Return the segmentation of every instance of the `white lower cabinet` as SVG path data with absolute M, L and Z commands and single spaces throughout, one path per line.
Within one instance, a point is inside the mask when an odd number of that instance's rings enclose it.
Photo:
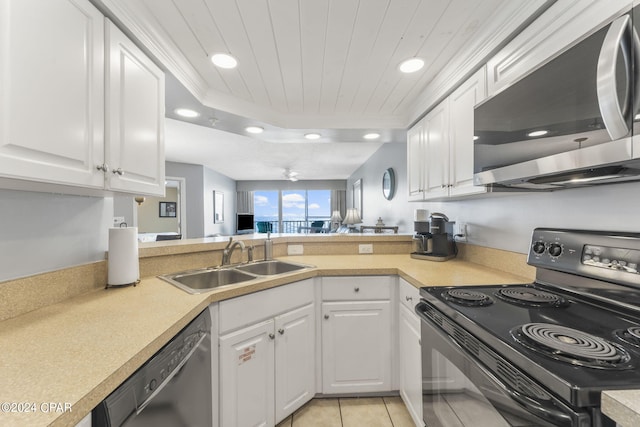
M 221 302 L 220 307 L 221 336 L 219 337 L 220 425 L 225 427 L 264 426 L 273 426 L 310 400 L 315 394 L 315 308 L 313 301 L 313 280 L 301 282 Z M 223 328 L 238 326 L 239 313 L 244 313 L 244 318 L 259 317 L 265 319 L 224 334 Z M 266 313 L 271 309 L 271 314 L 265 320 Z M 261 309 L 251 310 L 260 304 Z
M 223 387 L 220 394 L 220 426 L 267 426 L 274 425 L 274 385 L 275 381 L 274 358 L 274 351 L 275 343 L 270 336 L 274 336 L 274 320 L 268 320 L 227 335 L 220 337 L 220 380 Z
M 275 371 L 277 375 L 275 383 L 275 397 L 276 423 L 285 418 L 310 400 L 315 395 L 315 307 L 313 303 L 276 317 L 275 322 L 276 337 L 275 342 Z
M 399 291 L 399 376 L 399 393 L 416 426 L 423 426 L 422 395 L 421 341 L 421 321 L 413 310 L 419 299 L 419 293 L 417 289 L 400 278 Z
M 322 279 L 322 373 L 323 383 L 322 390 L 324 394 L 392 391 L 392 361 L 391 332 L 393 325 L 391 298 L 391 277 L 372 276 L 374 277 L 328 277 Z

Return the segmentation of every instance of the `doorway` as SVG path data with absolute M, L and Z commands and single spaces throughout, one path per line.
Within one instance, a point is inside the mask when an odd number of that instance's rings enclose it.
M 139 232 L 139 239 L 142 241 L 151 241 L 177 238 L 169 236 L 181 236 L 178 238 L 186 238 L 187 233 L 186 214 L 186 180 L 182 177 L 165 177 L 165 197 L 146 196 L 144 202 L 137 205 L 137 224 Z

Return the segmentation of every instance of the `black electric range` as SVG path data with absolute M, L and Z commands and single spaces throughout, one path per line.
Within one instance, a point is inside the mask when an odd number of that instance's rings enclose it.
M 591 426 L 612 425 L 599 413 L 600 393 L 604 390 L 640 388 L 640 275 L 637 268 L 640 263 L 640 235 L 633 233 L 602 233 L 572 230 L 535 229 L 527 262 L 536 267 L 536 281 L 528 284 L 444 287 L 421 288 L 422 301 L 415 309 L 423 318 L 423 367 L 425 362 L 425 339 L 434 340 L 432 331 L 425 334 L 425 328 L 435 329 L 455 345 L 449 350 L 438 350 L 470 378 L 475 377 L 468 365 L 475 364 L 512 397 L 515 403 L 507 402 L 481 390 L 492 388 L 485 385 L 457 387 L 456 392 L 474 390 L 490 403 L 502 402 L 502 407 L 512 407 L 504 413 L 514 413 L 524 406 L 520 421 L 505 425 L 548 425 Z M 546 412 L 555 414 L 555 421 L 525 423 L 530 411 L 532 419 L 545 419 Z M 455 354 L 460 348 L 465 355 L 465 362 L 457 361 Z M 428 396 L 443 391 L 423 390 Z M 433 405 L 430 399 L 425 411 Z

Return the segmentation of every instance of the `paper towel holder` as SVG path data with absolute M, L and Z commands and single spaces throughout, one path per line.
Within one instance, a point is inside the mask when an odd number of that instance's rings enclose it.
M 136 286 L 141 280 L 139 277 L 139 270 L 138 273 L 138 277 L 133 281 L 128 283 L 124 283 L 110 284 L 109 282 L 111 274 L 109 263 L 111 261 L 107 258 L 108 274 L 107 282 L 105 285 L 105 289 L 114 288 L 118 288 L 132 286 Z M 124 229 L 128 228 L 127 223 L 123 221 L 115 228 Z M 135 249 L 137 253 L 137 241 L 136 241 Z M 110 238 L 109 244 L 111 245 L 111 233 Z M 140 269 L 136 264 L 136 270 Z M 110 248 L 111 251 L 111 246 Z
M 140 283 L 140 281 L 142 280 L 138 279 L 137 280 L 131 283 L 115 285 L 108 284 L 108 283 L 105 285 L 105 289 L 114 288 L 119 288 L 131 286 L 135 287 L 136 285 Z

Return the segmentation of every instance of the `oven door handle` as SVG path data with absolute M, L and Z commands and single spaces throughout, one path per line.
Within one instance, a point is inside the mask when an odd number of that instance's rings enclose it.
M 496 387 L 500 388 L 503 392 L 524 408 L 529 412 L 543 419 L 552 420 L 557 426 L 572 426 L 572 417 L 567 413 L 557 409 L 558 406 L 563 407 L 566 405 L 550 394 L 549 393 L 550 403 L 540 402 L 515 390 L 501 380 L 494 374 L 479 360 L 472 354 L 467 351 L 452 337 L 431 321 L 424 313 L 424 309 L 427 305 L 423 302 L 416 304 L 415 311 L 419 317 L 431 327 L 435 327 L 441 334 L 461 352 L 469 358 L 473 360 L 482 373 L 492 381 Z M 429 344 L 422 342 L 423 348 Z

